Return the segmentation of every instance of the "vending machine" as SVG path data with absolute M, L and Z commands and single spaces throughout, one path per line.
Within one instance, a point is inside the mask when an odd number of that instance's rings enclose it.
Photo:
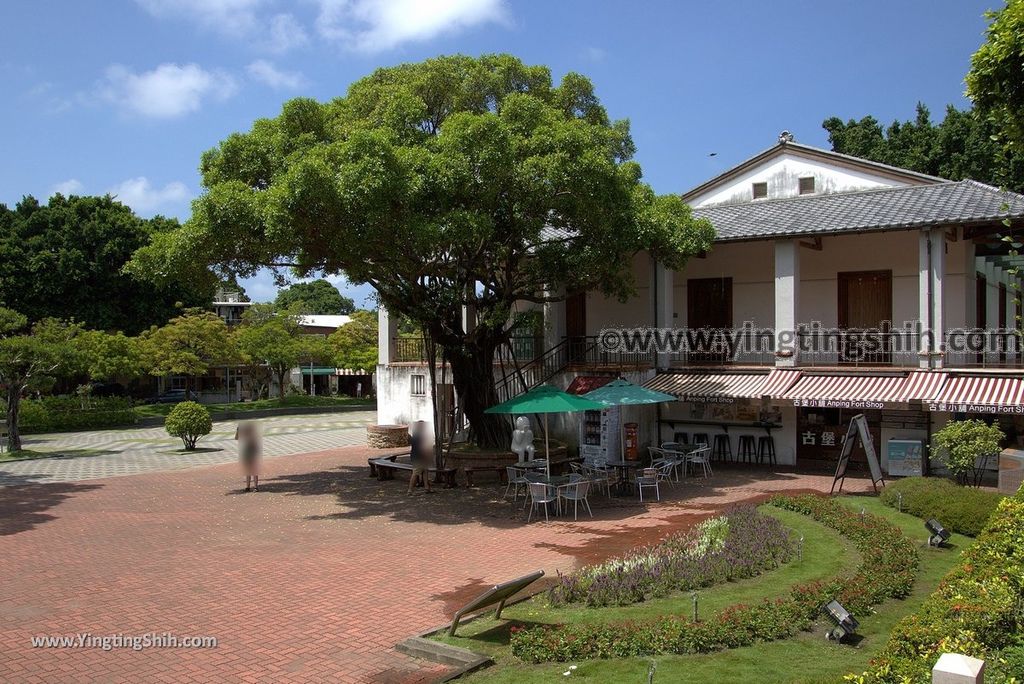
M 580 422 L 580 433 L 579 437 L 580 453 L 584 460 L 590 462 L 598 459 L 607 461 L 620 459 L 621 453 L 620 418 L 620 409 L 617 405 L 600 410 L 585 411 Z

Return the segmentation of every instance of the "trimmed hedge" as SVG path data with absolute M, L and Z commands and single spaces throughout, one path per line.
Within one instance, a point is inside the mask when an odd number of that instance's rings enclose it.
M 133 410 L 131 400 L 123 397 L 96 397 L 88 399 L 85 409 L 82 405 L 82 400 L 76 397 L 45 397 L 40 400 L 23 399 L 19 405 L 19 426 L 22 434 L 82 430 L 122 426 L 131 426 L 137 424 L 138 417 Z
M 936 518 L 949 530 L 976 538 L 1004 495 L 997 493 L 959 485 L 943 478 L 929 477 L 909 477 L 887 484 L 880 497 L 883 503 L 894 508 L 898 507 L 898 495 L 902 494 L 902 511 L 925 519 Z
M 195 449 L 198 439 L 212 431 L 212 419 L 209 411 L 205 406 L 193 401 L 185 401 L 175 405 L 165 420 L 165 430 L 169 435 L 178 437 L 182 440 L 185 450 L 190 451 Z
M 950 571 L 917 613 L 906 617 L 896 625 L 887 644 L 868 672 L 849 678 L 870 683 L 930 682 L 930 671 L 942 652 L 957 652 L 983 659 L 996 661 L 995 668 L 1024 662 L 1020 648 L 1020 636 L 1024 625 L 1024 486 L 1015 496 L 1004 498 L 975 543 L 962 553 L 957 565 Z M 1013 672 L 1020 678 L 1024 672 Z
M 793 586 L 786 596 L 749 605 L 741 604 L 723 610 L 706 621 L 692 622 L 673 615 L 652 620 L 596 624 L 576 624 L 513 629 L 510 642 L 513 655 L 527 662 L 570 661 L 589 659 L 631 657 L 670 653 L 683 654 L 707 652 L 785 638 L 810 628 L 825 601 L 835 598 L 854 614 L 864 612 L 885 599 L 906 597 L 911 590 L 918 564 L 918 555 L 914 544 L 894 525 L 877 515 L 857 513 L 834 499 L 805 494 L 797 497 L 773 497 L 770 504 L 807 515 L 851 540 L 862 555 L 862 563 L 853 578 L 837 577 L 831 580 Z

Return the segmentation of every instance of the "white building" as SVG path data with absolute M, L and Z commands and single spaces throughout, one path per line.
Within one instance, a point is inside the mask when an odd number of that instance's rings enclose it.
M 610 373 L 675 394 L 680 401 L 625 415 L 641 424 L 641 444 L 704 434 L 737 452 L 741 436 L 768 437 L 762 421 L 776 424 L 770 433 L 779 464 L 822 464 L 835 461 L 850 416 L 864 412 L 884 463 L 890 439 L 923 439 L 957 414 L 982 415 L 1001 422 L 1011 437 L 1024 432 L 1024 361 L 1016 333 L 1020 311 L 1013 245 L 1001 239 L 1008 231 L 1003 221 L 1024 219 L 1024 197 L 972 181 L 954 182 L 799 144 L 784 134 L 777 144 L 682 195 L 697 216 L 709 219 L 718 234 L 712 249 L 674 273 L 640 253 L 632 260 L 638 295 L 624 304 L 591 291 L 545 307 L 545 339 L 523 363 L 530 384 L 549 382 L 565 389 L 574 377 Z M 379 419 L 381 423 L 431 420 L 430 389 L 414 343 L 398 338 L 394 322 L 382 310 L 378 375 Z M 705 351 L 613 353 L 604 350 L 597 335 L 604 330 L 639 326 L 727 331 L 709 339 L 749 343 L 734 354 Z M 563 436 L 574 442 L 573 418 L 566 419 Z M 964 348 L 967 340 L 985 348 Z

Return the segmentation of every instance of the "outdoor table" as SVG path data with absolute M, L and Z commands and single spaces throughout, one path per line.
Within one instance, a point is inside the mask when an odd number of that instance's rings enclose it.
M 604 464 L 617 470 L 619 474 L 619 480 L 618 491 L 619 495 L 629 495 L 630 471 L 643 467 L 640 460 L 608 460 Z
M 570 477 L 567 475 L 558 475 L 550 476 L 542 474 L 540 475 L 532 476 L 528 478 L 531 483 L 541 483 L 546 484 L 549 490 L 554 490 L 557 497 L 557 489 L 570 483 Z M 556 514 L 560 512 L 556 497 Z M 527 497 L 526 501 L 529 501 L 529 497 Z
M 516 467 L 524 468 L 528 470 L 546 470 L 548 463 L 546 459 L 534 459 L 517 463 Z

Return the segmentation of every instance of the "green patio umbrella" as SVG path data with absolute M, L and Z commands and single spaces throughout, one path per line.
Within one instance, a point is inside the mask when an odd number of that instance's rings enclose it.
M 486 409 L 484 413 L 499 414 L 527 414 L 532 413 L 544 415 L 545 446 L 545 455 L 547 462 L 546 472 L 550 478 L 550 455 L 548 433 L 548 414 L 597 410 L 604 408 L 603 404 L 578 396 L 566 393 L 550 385 L 541 385 L 507 401 Z
M 676 397 L 672 395 L 639 386 L 622 379 L 617 379 L 583 395 L 583 398 L 592 400 L 606 406 L 640 405 L 653 404 L 676 401 Z M 620 439 L 623 431 L 620 423 Z M 621 458 L 625 458 L 624 448 Z

